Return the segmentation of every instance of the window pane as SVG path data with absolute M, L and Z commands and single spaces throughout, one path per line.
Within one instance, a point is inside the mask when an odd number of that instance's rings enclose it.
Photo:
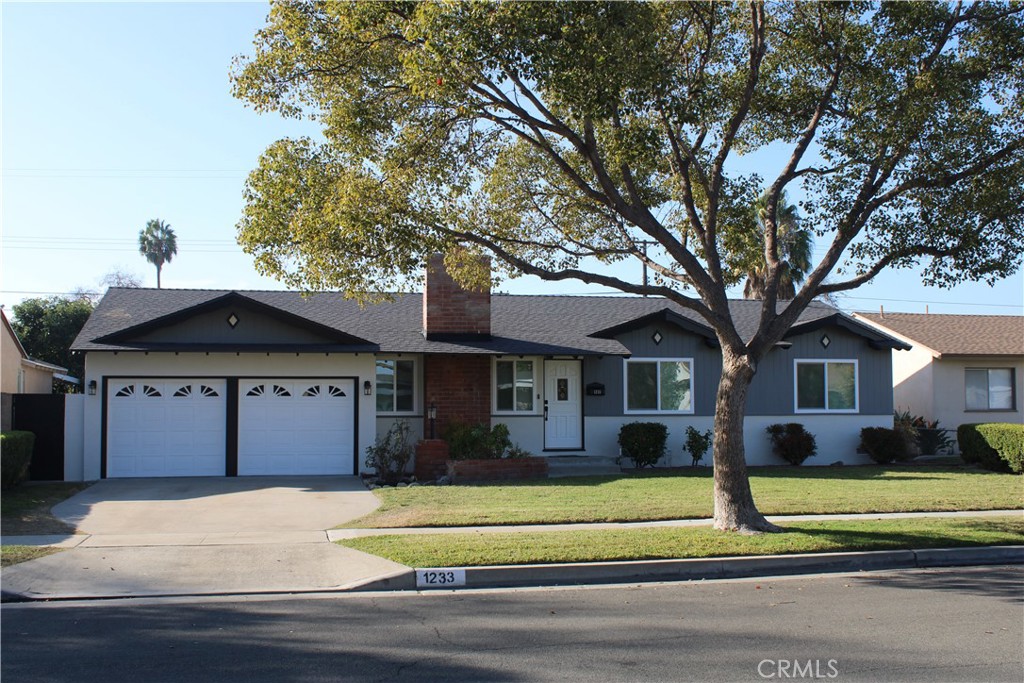
M 378 412 L 390 412 L 395 410 L 394 405 L 394 360 L 376 360 L 376 408 Z
M 988 372 L 984 369 L 966 369 L 965 375 L 966 395 L 966 406 L 967 410 L 988 410 Z
M 514 394 L 513 383 L 513 363 L 506 361 L 497 361 L 496 366 L 497 410 L 501 410 L 512 411 L 514 406 L 513 401 Z
M 825 409 L 824 372 L 824 363 L 797 363 L 797 409 Z
M 661 410 L 689 410 L 691 399 L 691 381 L 689 364 L 685 362 L 660 362 L 661 383 L 660 396 L 661 401 L 660 406 Z
M 852 410 L 856 408 L 856 382 L 855 363 L 828 363 L 828 410 Z
M 1013 409 L 1013 373 L 1012 369 L 1006 368 L 1001 369 L 990 369 L 988 372 L 988 382 L 989 408 L 995 410 Z
M 400 360 L 396 362 L 395 393 L 395 409 L 398 411 L 412 411 L 414 408 L 414 362 L 410 360 Z
M 515 363 L 516 371 L 516 404 L 515 409 L 518 411 L 533 411 L 533 361 L 518 361 Z
M 627 410 L 657 410 L 657 363 L 650 363 L 632 362 L 627 364 Z

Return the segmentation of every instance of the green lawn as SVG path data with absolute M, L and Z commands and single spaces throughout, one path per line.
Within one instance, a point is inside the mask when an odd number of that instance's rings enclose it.
M 712 475 L 709 467 L 689 470 L 616 476 L 542 480 L 530 482 L 444 487 L 428 486 L 374 490 L 383 503 L 374 513 L 344 525 L 351 528 L 386 528 L 420 526 L 450 526 L 657 520 L 711 517 L 712 513 Z M 760 510 L 767 514 L 807 514 L 1016 509 L 1024 508 L 1024 479 L 1020 476 L 954 468 L 912 467 L 775 467 L 751 469 L 751 485 Z
M 60 548 L 41 546 L 9 545 L 0 546 L 0 567 L 5 567 L 52 554 L 60 551 Z
M 342 541 L 338 543 L 413 567 L 441 567 L 715 557 L 726 556 L 792 554 L 796 553 L 1024 544 L 1024 516 L 1009 517 L 958 519 L 943 518 L 852 521 L 805 522 L 787 525 L 784 533 L 753 535 L 718 532 L 708 527 L 680 527 L 576 531 L 475 533 L 375 536 Z
M 54 505 L 83 490 L 92 484 L 79 482 L 69 483 L 53 483 L 37 484 L 26 482 L 15 488 L 4 491 L 0 497 L 0 529 L 3 535 L 69 534 L 75 533 L 74 528 L 52 516 L 49 511 Z

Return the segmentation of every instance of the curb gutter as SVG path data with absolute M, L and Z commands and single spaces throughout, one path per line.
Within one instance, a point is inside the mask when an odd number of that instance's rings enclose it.
M 460 588 L 505 588 L 743 578 L 749 577 L 886 570 L 1000 564 L 1024 564 L 1024 545 L 856 552 L 639 561 L 467 567 L 425 568 L 392 575 L 382 580 L 371 580 L 345 587 L 354 591 L 417 590 L 448 590 Z M 452 573 L 457 582 L 432 585 L 417 585 L 417 574 L 422 571 Z
M 84 600 L 111 600 L 141 598 L 253 595 L 288 595 L 396 591 L 565 586 L 743 578 L 825 573 L 836 573 L 959 566 L 1004 565 L 1024 565 L 1024 545 L 788 555 L 637 561 L 416 569 L 404 569 L 365 580 L 328 588 L 282 588 L 258 591 L 171 592 L 128 594 L 82 594 L 66 595 L 24 594 L 3 590 L 0 594 L 0 603 Z M 427 586 L 417 585 L 417 576 L 424 571 L 455 574 L 465 577 L 462 582 Z

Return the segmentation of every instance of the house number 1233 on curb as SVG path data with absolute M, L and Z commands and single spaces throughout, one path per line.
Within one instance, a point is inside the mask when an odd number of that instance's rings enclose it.
M 418 569 L 416 572 L 416 582 L 417 588 L 431 588 L 461 586 L 466 586 L 466 574 L 464 569 Z

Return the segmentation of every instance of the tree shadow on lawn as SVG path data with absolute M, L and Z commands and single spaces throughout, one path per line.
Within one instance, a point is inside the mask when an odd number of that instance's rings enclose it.
M 943 480 L 942 474 L 956 474 L 964 471 L 958 468 L 940 467 L 920 467 L 908 468 L 860 465 L 837 467 L 763 466 L 747 467 L 750 477 L 756 479 L 789 479 L 867 481 L 881 479 L 888 481 L 916 481 Z M 498 481 L 458 484 L 477 486 L 591 486 L 626 480 L 663 479 L 698 479 L 711 480 L 713 476 L 713 467 L 682 467 L 678 468 L 655 468 L 636 470 L 615 475 L 574 476 L 545 479 Z M 1001 473 L 978 471 L 970 471 L 971 474 L 1002 476 L 1008 476 Z M 915 472 L 913 476 L 893 473 L 901 471 Z M 923 474 L 929 471 L 935 475 Z

